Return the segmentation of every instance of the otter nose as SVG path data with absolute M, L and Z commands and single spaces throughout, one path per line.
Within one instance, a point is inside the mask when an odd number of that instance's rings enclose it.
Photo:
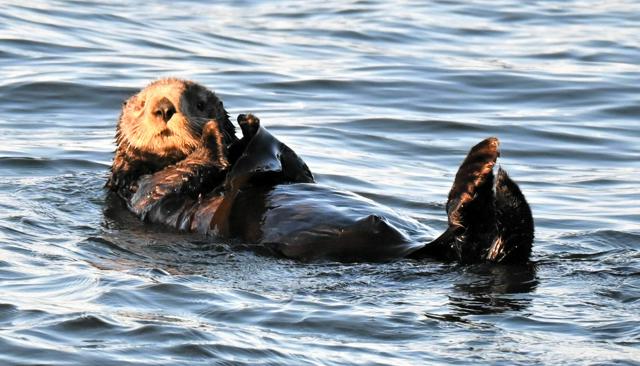
M 169 121 L 176 111 L 175 107 L 172 102 L 165 97 L 163 97 L 158 103 L 155 108 L 153 112 L 155 116 L 162 118 L 165 123 Z

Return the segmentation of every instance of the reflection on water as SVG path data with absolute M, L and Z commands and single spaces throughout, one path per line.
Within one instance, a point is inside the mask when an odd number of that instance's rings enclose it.
M 528 311 L 531 302 L 538 283 L 535 265 L 505 265 L 497 266 L 475 265 L 462 268 L 460 275 L 453 281 L 451 293 L 447 295 L 448 302 L 446 306 L 424 314 L 429 319 L 439 321 L 475 324 L 469 317 L 476 315 L 488 315 L 504 313 Z
M 457 316 L 500 313 L 511 310 L 518 311 L 524 310 L 529 304 L 532 298 L 525 294 L 535 291 L 538 283 L 535 272 L 535 266 L 494 266 L 490 267 L 482 266 L 469 268 L 463 281 L 457 281 L 454 285 L 454 291 L 449 297 L 450 307 Z
M 453 1 L 414 2 L 350 1 L 316 3 L 245 1 L 157 3 L 3 2 L 0 10 L 0 365 L 208 365 L 212 363 L 300 365 L 381 364 L 632 364 L 639 360 L 640 328 L 636 310 L 640 297 L 640 212 L 637 208 L 640 194 L 640 84 L 640 48 L 637 43 L 640 7 L 637 1 L 542 1 L 525 4 L 508 0 L 493 4 Z M 400 261 L 384 264 L 300 263 L 258 255 L 230 243 L 145 225 L 106 199 L 103 187 L 114 148 L 113 135 L 122 100 L 161 75 L 191 78 L 217 91 L 232 116 L 253 111 L 271 131 L 303 157 L 321 183 L 361 194 L 440 231 L 446 226 L 444 202 L 456 169 L 470 146 L 491 135 L 502 140 L 502 164 L 519 183 L 532 205 L 536 226 L 535 267 L 465 267 L 431 261 Z

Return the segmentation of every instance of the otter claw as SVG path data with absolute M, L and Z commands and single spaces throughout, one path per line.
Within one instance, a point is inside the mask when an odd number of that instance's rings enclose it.
M 255 115 L 251 114 L 239 114 L 237 120 L 241 128 L 243 136 L 247 139 L 251 139 L 257 132 L 260 126 L 260 121 Z

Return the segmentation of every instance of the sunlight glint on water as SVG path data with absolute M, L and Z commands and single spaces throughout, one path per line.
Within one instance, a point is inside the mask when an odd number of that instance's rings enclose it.
M 100 3 L 78 2 L 5 2 L 0 8 L 0 365 L 208 365 L 212 363 L 300 365 L 388 364 L 632 364 L 640 359 L 640 322 L 637 317 L 640 294 L 640 125 L 639 4 L 634 1 L 544 1 L 528 4 L 508 0 L 490 3 L 447 1 L 259 2 Z M 304 158 L 319 182 L 361 194 L 431 226 L 435 236 L 446 226 L 444 202 L 458 165 L 471 145 L 488 136 L 499 136 L 502 146 L 501 163 L 521 186 L 533 208 L 536 223 L 535 272 L 512 268 L 462 267 L 427 261 L 378 264 L 298 263 L 236 251 L 226 243 L 140 224 L 137 219 L 107 207 L 103 187 L 114 148 L 113 135 L 122 101 L 153 80 L 165 76 L 188 77 L 217 91 L 231 115 L 255 112 L 269 129 Z

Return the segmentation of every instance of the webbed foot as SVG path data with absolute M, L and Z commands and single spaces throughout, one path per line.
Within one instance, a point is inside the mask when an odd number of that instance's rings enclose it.
M 517 184 L 510 179 L 504 170 L 500 169 L 495 180 L 493 169 L 500 154 L 498 138 L 492 137 L 480 142 L 471 149 L 459 168 L 448 196 L 446 208 L 449 225 L 448 229 L 435 240 L 410 256 L 414 258 L 433 257 L 465 263 L 493 262 L 498 263 L 526 263 L 530 257 L 534 230 L 531 210 Z

